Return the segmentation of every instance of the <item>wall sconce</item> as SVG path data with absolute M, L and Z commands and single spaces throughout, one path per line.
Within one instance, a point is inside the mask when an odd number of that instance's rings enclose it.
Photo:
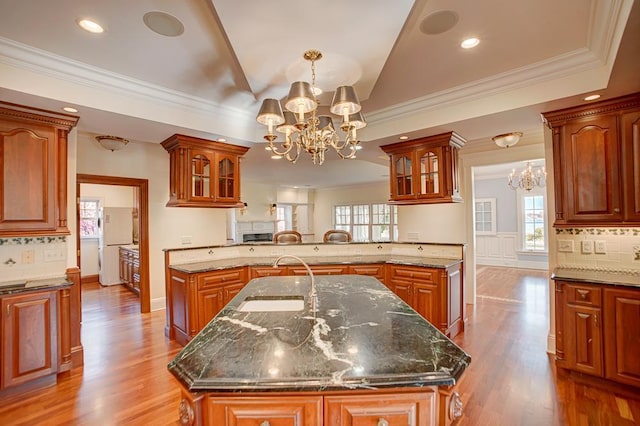
M 129 142 L 128 140 L 120 137 L 108 135 L 100 135 L 95 137 L 95 138 L 104 148 L 113 152 L 114 151 L 119 150 L 125 147 Z
M 273 216 L 275 214 L 277 206 L 275 203 L 274 203 L 270 205 L 269 210 L 271 215 Z
M 241 206 L 240 211 L 241 215 L 244 215 L 246 213 L 248 205 L 246 202 L 244 202 L 242 208 Z

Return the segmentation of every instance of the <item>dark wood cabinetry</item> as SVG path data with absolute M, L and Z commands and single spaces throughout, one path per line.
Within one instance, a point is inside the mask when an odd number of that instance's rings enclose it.
M 553 155 L 555 179 L 556 215 L 555 226 L 626 224 L 637 224 L 640 220 L 640 93 L 618 98 L 542 114 L 553 133 Z
M 385 270 L 385 265 L 381 263 L 379 264 L 371 264 L 349 265 L 348 267 L 347 274 L 352 274 L 372 276 L 380 281 L 384 284 L 386 283 Z
M 640 350 L 640 330 L 636 327 L 629 327 L 630 324 L 638 324 L 640 317 L 640 289 L 630 288 L 621 288 L 607 285 L 586 283 L 576 283 L 556 280 L 556 364 L 563 368 L 597 377 L 640 387 L 640 365 L 637 356 Z
M 325 410 L 325 424 L 335 426 L 378 425 L 420 425 L 435 424 L 436 412 L 436 392 L 422 392 L 424 393 L 394 395 L 394 394 L 381 395 L 341 396 L 328 396 L 324 398 Z
M 138 295 L 140 294 L 140 258 L 138 249 L 124 247 L 120 247 L 119 252 L 119 271 L 120 279 L 127 288 Z
M 390 202 L 397 204 L 415 204 L 461 202 L 458 160 L 458 151 L 467 142 L 453 131 L 429 137 L 381 146 L 382 150 L 390 156 Z
M 78 118 L 73 116 L 0 102 L 0 170 L 0 237 L 70 234 L 67 224 L 67 137 L 69 130 L 77 124 Z
M 170 198 L 166 206 L 195 207 L 240 207 L 240 159 L 250 148 L 176 134 L 162 142 L 162 146 L 170 153 Z
M 58 325 L 57 292 L 53 291 L 39 292 L 4 296 L 0 298 L 2 311 L 2 345 L 0 356 L 2 367 L 0 378 L 0 391 L 48 377 L 55 382 L 55 376 L 58 371 Z
M 209 399 L 207 406 L 208 412 L 208 418 L 216 420 L 220 425 L 233 426 L 242 424 L 263 426 L 313 425 L 318 426 L 322 425 L 322 397 L 316 396 L 289 396 L 285 398 L 276 396 L 270 397 L 257 396 L 253 397 L 214 397 Z

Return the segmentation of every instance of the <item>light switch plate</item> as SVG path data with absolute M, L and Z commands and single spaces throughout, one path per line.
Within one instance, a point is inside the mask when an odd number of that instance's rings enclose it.
M 594 249 L 594 242 L 590 240 L 586 240 L 588 241 L 582 241 L 581 244 L 581 250 L 583 254 L 589 254 L 593 253 Z
M 600 240 L 596 241 L 595 242 L 595 247 L 594 249 L 596 254 L 606 254 L 607 250 L 606 249 L 606 241 Z
M 558 240 L 558 250 L 559 252 L 572 253 L 574 252 L 574 242 L 571 240 Z

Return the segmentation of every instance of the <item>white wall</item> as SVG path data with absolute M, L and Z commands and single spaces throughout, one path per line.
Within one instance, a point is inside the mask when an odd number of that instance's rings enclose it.
M 398 223 L 399 241 L 412 241 L 446 243 L 465 243 L 466 238 L 465 213 L 465 203 L 445 203 L 447 204 L 416 205 L 398 206 Z
M 170 248 L 226 244 L 226 209 L 208 208 L 181 208 L 164 206 L 169 198 L 169 155 L 160 144 L 137 142 L 133 141 L 122 150 L 113 152 L 103 149 L 90 135 L 82 134 L 78 136 L 77 159 L 77 173 L 146 179 L 149 181 L 149 241 L 151 310 L 163 309 L 165 305 L 164 272 L 164 261 L 163 248 Z M 183 237 L 189 237 L 192 244 L 182 244 Z M 70 162 L 76 163 L 76 158 L 70 158 Z M 75 185 L 75 176 L 69 185 Z M 75 211 L 75 206 L 69 211 Z

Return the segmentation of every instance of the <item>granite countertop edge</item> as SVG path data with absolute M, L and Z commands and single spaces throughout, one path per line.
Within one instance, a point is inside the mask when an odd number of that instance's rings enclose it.
M 271 246 L 279 247 L 284 246 L 301 246 L 324 245 L 360 245 L 381 244 L 385 245 L 394 244 L 412 245 L 441 246 L 464 247 L 468 244 L 464 243 L 431 242 L 401 241 L 382 241 L 360 242 L 353 242 L 343 243 L 341 242 L 327 243 L 320 241 L 316 241 L 314 242 L 305 242 L 298 244 L 278 244 L 271 242 L 234 243 L 224 244 L 216 244 L 201 246 L 178 247 L 172 248 L 165 248 L 161 251 L 168 252 L 187 251 L 201 249 L 211 249 L 231 247 Z
M 72 286 L 74 282 L 68 281 L 66 277 L 57 277 L 53 278 L 49 278 L 29 280 L 27 279 L 4 282 L 0 282 L 0 296 L 31 292 L 45 290 L 62 288 Z
M 559 267 L 554 269 L 551 278 L 555 280 L 559 280 L 575 282 L 600 284 L 613 286 L 640 287 L 640 270 L 632 272 L 626 271 L 606 271 L 584 268 Z

